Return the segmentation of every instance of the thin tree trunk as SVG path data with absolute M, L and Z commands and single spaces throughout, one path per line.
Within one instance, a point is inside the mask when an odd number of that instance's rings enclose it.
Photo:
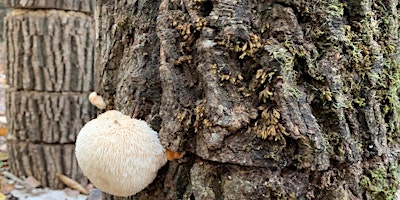
M 7 74 L 7 82 L 10 86 L 7 92 L 7 114 L 9 133 L 8 147 L 10 155 L 12 172 L 19 176 L 33 176 L 39 180 L 43 186 L 58 188 L 65 187 L 57 178 L 56 173 L 62 173 L 82 183 L 87 183 L 87 179 L 83 175 L 77 164 L 74 153 L 74 145 L 76 136 L 83 125 L 93 117 L 94 110 L 87 100 L 87 95 L 93 88 L 93 75 L 94 29 L 93 16 L 87 13 L 93 10 L 94 1 L 68 1 L 69 3 L 58 1 L 6 1 L 6 5 L 11 8 L 4 22 L 5 55 Z
M 3 1 L 1 1 L 0 4 L 0 29 L 1 27 L 0 32 L 0 44 L 3 40 L 3 24 L 4 16 L 6 15 L 7 9 L 6 9 Z
M 399 80 L 399 32 L 398 0 L 376 2 L 365 0 L 344 2 L 334 1 L 242 1 L 220 0 L 191 1 L 187 0 L 129 1 L 109 1 L 97 0 L 96 11 L 98 37 L 95 76 L 95 89 L 109 101 L 109 109 L 116 109 L 134 117 L 145 119 L 157 131 L 164 146 L 172 150 L 188 152 L 182 160 L 170 162 L 160 170 L 158 178 L 145 190 L 130 199 L 392 199 L 399 183 Z M 105 199 L 125 199 L 110 196 Z

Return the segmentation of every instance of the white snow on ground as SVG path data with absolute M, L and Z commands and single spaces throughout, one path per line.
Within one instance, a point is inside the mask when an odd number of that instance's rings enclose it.
M 32 195 L 31 193 L 27 193 L 22 190 L 19 190 L 15 189 L 11 191 L 11 194 L 15 197 L 21 200 L 86 200 L 87 196 L 86 195 L 82 195 L 80 194 L 76 196 L 69 196 L 65 190 L 56 190 L 44 189 L 44 191 L 36 195 Z

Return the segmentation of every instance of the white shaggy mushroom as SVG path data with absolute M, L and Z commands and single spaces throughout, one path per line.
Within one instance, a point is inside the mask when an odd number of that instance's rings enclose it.
M 100 115 L 86 124 L 81 130 L 77 138 L 76 145 L 76 155 L 78 163 L 84 174 L 99 189 L 110 194 L 118 196 L 128 196 L 133 195 L 141 191 L 151 183 L 157 175 L 157 171 L 167 162 L 165 151 L 158 138 L 158 133 L 151 129 L 145 121 L 134 119 L 115 110 L 110 110 Z

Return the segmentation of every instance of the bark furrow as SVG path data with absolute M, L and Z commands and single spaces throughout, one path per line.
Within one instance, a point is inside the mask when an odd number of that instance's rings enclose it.
M 94 108 L 87 99 L 87 93 L 77 93 L 73 94 L 69 93 L 50 93 L 36 92 L 14 91 L 8 91 L 6 96 L 7 106 L 7 114 L 9 129 L 9 134 L 22 141 L 51 143 L 55 144 L 60 143 L 73 143 L 83 124 L 90 120 L 94 113 Z
M 23 177 L 32 176 L 39 180 L 43 186 L 50 186 L 53 188 L 64 188 L 65 184 L 61 182 L 57 176 L 57 173 L 61 173 L 79 182 L 84 185 L 88 183 L 87 179 L 77 165 L 75 157 L 75 145 L 71 144 L 55 145 L 35 143 L 13 140 L 9 140 L 8 147 L 10 154 L 11 169 L 12 172 L 19 177 Z
M 55 92 L 63 92 L 67 91 L 82 92 L 87 92 L 92 88 L 93 68 L 94 22 L 91 16 L 75 12 L 53 11 L 38 11 L 14 10 L 5 18 L 4 26 L 5 30 L 6 50 L 7 81 L 13 89 Z

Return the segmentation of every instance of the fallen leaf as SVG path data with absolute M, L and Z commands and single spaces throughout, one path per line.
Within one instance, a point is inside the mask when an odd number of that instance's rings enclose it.
M 91 190 L 95 189 L 95 186 L 94 185 L 90 183 L 90 184 L 87 185 L 86 184 L 85 189 L 90 192 Z
M 6 136 L 7 134 L 7 127 L 0 127 L 0 136 Z
M 69 177 L 66 176 L 58 173 L 57 175 L 62 182 L 69 187 L 78 191 L 82 193 L 83 194 L 84 194 L 88 195 L 89 193 L 84 187 L 74 180 L 69 178 Z
M 4 161 L 8 160 L 9 156 L 8 153 L 2 152 L 0 152 L 0 161 Z
M 5 195 L 2 193 L 0 193 L 0 200 L 6 200 L 7 199 Z
M 9 194 L 15 187 L 15 183 L 10 184 L 8 183 L 4 183 L 2 184 L 1 185 L 1 192 L 0 194 Z M 1 196 L 0 199 L 1 200 Z
M 25 183 L 28 185 L 32 188 L 36 188 L 42 184 L 36 179 L 32 176 L 30 176 L 25 179 Z
M 23 185 L 24 184 L 25 184 L 23 180 L 19 178 L 10 172 L 6 171 L 3 171 L 2 174 L 6 177 L 18 183 Z

